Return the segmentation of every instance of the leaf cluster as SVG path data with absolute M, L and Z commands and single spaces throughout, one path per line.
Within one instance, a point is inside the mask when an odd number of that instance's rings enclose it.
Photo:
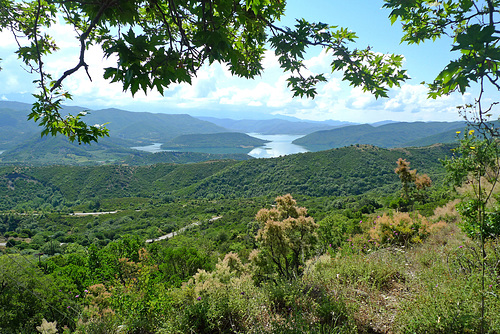
M 434 40 L 446 36 L 452 40 L 453 45 L 450 51 L 456 51 L 460 53 L 457 59 L 451 61 L 438 75 L 433 82 L 428 85 L 430 89 L 429 96 L 433 98 L 456 91 L 464 94 L 472 82 L 480 82 L 487 81 L 496 89 L 500 88 L 498 84 L 500 57 L 499 41 L 500 37 L 498 26 L 500 22 L 497 15 L 500 5 L 499 1 L 447 0 L 443 1 L 425 0 L 408 1 L 398 0 L 386 0 L 384 6 L 391 10 L 390 17 L 392 24 L 401 19 L 404 35 L 401 40 L 410 44 L 418 44 L 427 40 Z
M 114 82 L 121 82 L 125 91 L 129 91 L 134 95 L 141 89 L 146 95 L 152 88 L 163 94 L 167 88 L 176 83 L 189 83 L 203 64 L 218 62 L 227 66 L 233 75 L 248 78 L 254 78 L 262 73 L 262 59 L 269 44 L 275 51 L 282 68 L 291 74 L 288 83 L 295 96 L 315 97 L 316 85 L 327 80 L 324 74 L 308 74 L 303 62 L 307 48 L 317 46 L 324 48 L 332 57 L 332 71 L 344 71 L 344 79 L 380 97 L 387 97 L 388 87 L 397 86 L 407 78 L 406 72 L 400 69 L 403 56 L 377 54 L 368 48 L 350 50 L 348 44 L 354 41 L 356 35 L 344 28 L 338 29 L 323 23 L 312 23 L 302 19 L 292 28 L 282 28 L 275 24 L 285 12 L 285 2 L 277 0 L 202 1 L 178 0 L 135 1 L 131 0 L 89 2 L 85 0 L 59 1 L 26 0 L 18 2 L 2 0 L 0 11 L 0 31 L 10 30 L 19 45 L 17 54 L 31 71 L 40 75 L 36 83 L 40 92 L 34 95 L 38 102 L 29 116 L 44 128 L 42 135 L 61 133 L 78 142 L 89 143 L 109 133 L 101 126 L 90 127 L 77 116 L 63 116 L 60 109 L 61 100 L 71 99 L 71 94 L 63 89 L 64 80 L 78 71 L 85 70 L 90 79 L 86 57 L 91 46 L 100 46 L 107 58 L 117 58 L 117 65 L 105 69 L 104 78 Z M 56 17 L 62 17 L 68 26 L 75 31 L 80 47 L 74 65 L 57 78 L 44 67 L 45 57 L 58 51 L 58 45 L 48 33 Z

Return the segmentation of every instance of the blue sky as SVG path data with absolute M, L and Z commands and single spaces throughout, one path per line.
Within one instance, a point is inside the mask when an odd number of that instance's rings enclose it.
M 312 120 L 325 120 L 329 119 L 362 123 L 386 120 L 405 121 L 450 121 L 459 120 L 455 106 L 473 101 L 474 94 L 455 94 L 435 100 L 427 99 L 427 90 L 420 82 L 431 81 L 454 56 L 450 52 L 451 40 L 439 40 L 435 42 L 409 46 L 399 43 L 402 35 L 399 21 L 392 26 L 388 18 L 389 10 L 382 9 L 383 1 L 373 0 L 311 0 L 307 1 L 289 0 L 282 25 L 293 26 L 295 18 L 304 18 L 310 21 L 319 21 L 348 28 L 357 33 L 359 47 L 371 46 L 373 50 L 384 53 L 396 53 L 405 55 L 405 65 L 411 78 L 400 88 L 391 90 L 389 99 L 378 99 L 341 81 L 341 73 L 330 73 L 328 68 L 331 58 L 320 49 L 309 50 L 306 64 L 311 72 L 327 72 L 328 82 L 318 88 L 318 95 L 314 100 L 293 98 L 286 85 L 286 76 L 282 73 L 272 52 L 268 53 L 264 61 L 265 73 L 252 81 L 231 77 L 227 70 L 218 63 L 203 67 L 192 85 L 173 85 L 163 97 L 156 92 L 145 95 L 139 92 L 133 99 L 130 93 L 122 91 L 121 84 L 110 84 L 102 78 L 102 68 L 113 64 L 105 62 L 97 48 L 88 53 L 88 61 L 93 82 L 89 82 L 85 72 L 80 72 L 67 79 L 66 86 L 75 98 L 68 104 L 97 109 L 112 107 L 126 110 L 177 113 L 187 113 L 197 116 L 227 117 L 236 119 L 253 118 L 266 118 L 283 115 Z M 0 72 L 0 99 L 26 101 L 35 90 L 32 81 L 37 78 L 25 72 L 13 52 L 15 45 L 10 36 L 3 31 L 0 35 L 0 56 L 4 70 Z M 46 61 L 46 67 L 58 75 L 78 62 L 78 46 L 75 39 L 68 34 L 68 29 L 62 25 L 57 25 L 52 32 L 62 49 Z

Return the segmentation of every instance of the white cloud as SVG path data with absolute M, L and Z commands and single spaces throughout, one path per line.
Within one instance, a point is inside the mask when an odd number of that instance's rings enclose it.
M 2 30 L 1 32 L 0 30 L 0 49 L 3 48 L 13 48 L 17 46 L 17 44 L 13 35 L 10 31 L 6 30 Z
M 313 120 L 333 119 L 358 122 L 372 122 L 389 119 L 402 121 L 431 120 L 457 120 L 456 105 L 462 104 L 470 97 L 454 95 L 433 100 L 427 99 L 427 91 L 424 86 L 410 83 L 404 84 L 399 88 L 390 90 L 390 99 L 375 99 L 371 94 L 363 92 L 361 88 L 354 88 L 341 81 L 341 73 L 330 73 L 331 55 L 322 50 L 303 62 L 308 69 L 304 74 L 315 73 L 324 73 L 329 81 L 316 87 L 318 93 L 315 99 L 293 98 L 286 80 L 289 74 L 284 74 L 280 68 L 277 58 L 272 51 L 266 52 L 263 61 L 264 73 L 253 80 L 249 80 L 233 77 L 227 67 L 217 63 L 203 66 L 190 84 L 173 84 L 162 97 L 157 91 L 148 92 L 146 96 L 141 90 L 133 98 L 129 92 L 123 92 L 122 84 L 109 82 L 103 79 L 103 68 L 116 65 L 116 59 L 105 59 L 99 47 L 93 45 L 86 53 L 86 62 L 89 66 L 92 83 L 83 68 L 65 80 L 64 85 L 74 96 L 74 104 L 92 108 L 111 107 L 140 110 L 174 110 L 178 112 L 187 112 L 207 110 L 207 115 L 213 110 L 244 110 L 257 110 L 274 114 L 278 113 Z M 3 70 L 0 74 L 0 80 L 6 84 L 0 86 L 1 99 L 9 99 L 9 94 L 23 92 L 33 92 L 36 87 L 31 82 L 38 77 L 29 74 L 21 69 L 20 62 L 13 53 L 15 45 L 5 32 L 0 32 L 0 51 Z M 79 45 L 73 33 L 68 33 L 68 27 L 58 23 L 50 30 L 61 49 L 46 59 L 45 68 L 57 77 L 78 63 Z

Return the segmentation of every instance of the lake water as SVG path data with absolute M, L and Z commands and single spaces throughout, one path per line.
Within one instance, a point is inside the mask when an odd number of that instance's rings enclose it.
M 304 136 L 302 135 L 264 135 L 253 133 L 248 133 L 250 136 L 265 140 L 269 140 L 270 142 L 265 144 L 265 146 L 256 148 L 247 154 L 256 158 L 270 158 L 282 156 L 291 154 L 308 152 L 308 150 L 298 145 L 292 144 L 292 141 Z
M 144 146 L 132 147 L 130 148 L 142 151 L 145 151 L 151 153 L 153 153 L 170 151 L 172 150 L 165 150 L 161 149 L 161 143 L 155 143 L 150 145 Z
M 298 153 L 308 152 L 308 150 L 298 145 L 292 144 L 292 141 L 303 136 L 304 135 L 265 135 L 254 133 L 248 133 L 248 135 L 261 139 L 270 141 L 263 146 L 254 149 L 247 154 L 255 158 L 270 158 L 288 155 Z M 165 150 L 161 149 L 161 143 L 154 143 L 154 144 L 145 146 L 131 147 L 133 149 L 139 150 L 151 153 L 164 152 L 173 150 Z

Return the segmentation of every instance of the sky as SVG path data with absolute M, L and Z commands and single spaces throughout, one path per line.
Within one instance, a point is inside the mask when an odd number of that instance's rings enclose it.
M 121 83 L 112 84 L 102 78 L 103 68 L 114 65 L 112 61 L 103 59 L 102 52 L 95 46 L 86 54 L 92 83 L 82 69 L 65 81 L 65 86 L 73 95 L 73 100 L 66 103 L 91 109 L 116 108 L 133 111 L 176 113 L 238 119 L 266 119 L 280 116 L 288 116 L 314 121 L 333 120 L 361 123 L 370 123 L 387 120 L 412 122 L 417 121 L 453 121 L 460 120 L 456 107 L 474 101 L 474 92 L 463 95 L 457 93 L 434 100 L 427 98 L 427 90 L 422 81 L 430 82 L 449 61 L 457 56 L 451 53 L 451 40 L 443 40 L 410 46 L 400 43 L 402 35 L 400 22 L 390 25 L 389 11 L 382 8 L 383 1 L 375 0 L 288 0 L 285 18 L 277 25 L 292 26 L 297 18 L 349 28 L 358 35 L 357 46 L 363 48 L 369 45 L 376 52 L 402 54 L 405 58 L 404 66 L 411 78 L 399 88 L 391 89 L 388 98 L 375 99 L 371 94 L 362 92 L 361 88 L 354 88 L 341 80 L 342 73 L 332 73 L 328 66 L 333 58 L 319 48 L 310 50 L 305 63 L 308 69 L 315 73 L 326 73 L 328 82 L 318 86 L 318 95 L 315 99 L 293 98 L 286 84 L 287 75 L 282 72 L 272 51 L 266 53 L 263 75 L 251 80 L 232 77 L 225 66 L 216 63 L 202 68 L 191 84 L 172 85 L 162 96 L 154 90 L 146 95 L 140 91 L 133 98 L 130 92 L 123 92 Z M 15 54 L 16 45 L 10 33 L 0 31 L 0 65 L 3 69 L 0 73 L 0 100 L 32 102 L 31 94 L 37 91 L 32 81 L 38 78 L 26 72 Z M 78 62 L 78 44 L 68 28 L 58 23 L 51 32 L 60 47 L 59 51 L 46 60 L 45 65 L 56 77 Z

